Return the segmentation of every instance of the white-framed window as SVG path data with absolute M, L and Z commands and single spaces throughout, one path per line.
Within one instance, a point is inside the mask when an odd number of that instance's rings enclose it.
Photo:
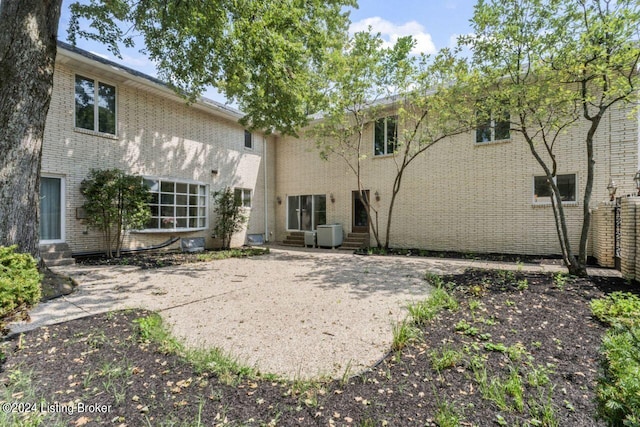
M 237 204 L 244 208 L 251 208 L 252 204 L 252 190 L 243 188 L 234 188 L 234 197 Z
M 117 102 L 116 87 L 112 85 L 90 78 L 79 75 L 75 75 L 75 127 L 79 129 L 83 129 L 112 135 L 116 135 L 116 128 L 117 120 L 116 116 Z
M 509 115 L 499 117 L 489 114 L 489 118 L 483 120 L 479 118 L 478 125 L 476 129 L 476 135 L 475 142 L 479 144 L 500 141 L 505 141 L 510 140 L 510 119 Z M 480 116 L 481 112 L 477 112 L 478 116 Z
M 157 230 L 170 230 L 187 231 L 207 228 L 207 186 L 203 183 L 159 178 L 145 178 L 144 181 L 152 195 L 149 205 L 151 212 L 151 217 L 146 226 L 146 231 Z
M 245 130 L 244 133 L 244 148 L 247 149 L 252 150 L 253 148 L 253 136 L 251 132 L 247 130 Z
M 562 201 L 575 203 L 577 200 L 577 174 L 564 174 L 562 175 L 557 175 L 554 179 L 557 186 L 560 192 Z M 533 185 L 534 189 L 533 202 L 537 204 L 551 204 L 552 189 L 546 176 L 535 176 Z
M 374 156 L 392 155 L 396 149 L 398 134 L 398 116 L 389 116 L 375 120 L 374 133 Z

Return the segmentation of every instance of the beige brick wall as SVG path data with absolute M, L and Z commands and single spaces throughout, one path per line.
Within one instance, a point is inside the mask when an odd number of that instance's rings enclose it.
M 99 69 L 80 71 L 83 76 L 99 79 L 117 86 L 117 114 L 118 130 L 115 138 L 98 135 L 74 129 L 74 82 L 76 70 L 65 64 L 57 63 L 52 99 L 45 130 L 42 165 L 42 174 L 64 177 L 66 185 L 65 203 L 66 239 L 74 252 L 101 249 L 103 245 L 99 232 L 88 228 L 83 220 L 76 219 L 76 209 L 84 203 L 79 190 L 80 184 L 91 168 L 120 168 L 129 173 L 165 178 L 191 180 L 206 184 L 211 193 L 227 186 L 253 189 L 253 206 L 248 212 L 250 218 L 245 231 L 234 236 L 233 244 L 244 244 L 246 232 L 259 234 L 266 233 L 265 208 L 272 209 L 275 177 L 273 136 L 267 143 L 260 134 L 254 134 L 254 150 L 244 150 L 244 130 L 238 123 L 222 118 L 211 112 L 189 106 L 178 98 L 151 91 L 139 84 L 130 84 L 120 76 L 100 73 Z M 211 235 L 213 220 L 213 203 L 209 193 L 208 230 L 189 233 L 129 233 L 125 245 L 129 248 L 160 243 L 173 236 L 182 237 L 202 236 L 207 238 L 207 246 L 215 245 Z M 265 206 L 265 164 L 263 159 L 267 151 L 267 201 Z M 274 214 L 269 213 L 270 229 L 274 228 Z M 218 170 L 218 174 L 212 174 L 211 170 Z
M 544 175 L 520 135 L 514 133 L 509 143 L 475 144 L 473 134 L 469 133 L 445 140 L 432 147 L 407 169 L 394 210 L 391 237 L 391 247 L 414 247 L 435 250 L 537 254 L 560 253 L 552 210 L 548 205 L 541 206 L 533 204 L 533 176 Z M 321 161 L 313 141 L 288 137 L 277 140 L 276 193 L 284 202 L 276 207 L 277 227 L 276 240 L 283 240 L 286 234 L 286 197 L 290 195 L 317 194 L 334 194 L 336 201 L 332 204 L 327 196 L 327 221 L 343 223 L 346 233 L 351 230 L 352 217 L 351 192 L 357 189 L 355 176 L 341 159 L 333 157 L 328 161 Z M 638 163 L 638 137 L 637 120 L 630 117 L 631 110 L 615 110 L 605 118 L 596 136 L 595 147 L 596 163 L 592 207 L 609 198 L 606 187 L 611 175 L 616 181 L 621 195 L 635 189 L 633 178 Z M 373 134 L 370 126 L 366 138 L 368 146 L 363 164 L 363 181 L 371 193 L 379 192 L 381 200 L 373 204 L 379 211 L 380 232 L 384 233 L 388 207 L 396 167 L 393 157 L 373 157 Z M 581 123 L 562 136 L 557 144 L 558 174 L 576 173 L 579 193 L 583 192 L 586 179 L 585 153 L 583 149 L 586 124 Z M 582 220 L 582 195 L 578 195 L 579 202 L 564 206 L 573 246 L 577 252 Z
M 597 259 L 599 265 L 606 267 L 615 267 L 615 215 L 613 202 L 601 202 L 593 212 L 592 219 L 593 256 Z

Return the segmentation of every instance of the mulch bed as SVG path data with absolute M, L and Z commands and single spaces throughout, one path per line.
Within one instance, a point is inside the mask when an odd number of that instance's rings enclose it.
M 141 311 L 123 311 L 94 316 L 38 329 L 5 342 L 2 348 L 7 355 L 0 376 L 0 383 L 11 385 L 10 374 L 17 369 L 30 372 L 37 392 L 47 404 L 77 402 L 110 406 L 108 413 L 57 414 L 58 420 L 73 425 L 169 425 L 202 421 L 204 425 L 390 425 L 432 425 L 456 418 L 462 425 L 532 425 L 547 416 L 560 426 L 605 425 L 596 419 L 595 389 L 598 372 L 598 350 L 605 327 L 592 318 L 588 301 L 605 295 L 605 291 L 629 287 L 620 279 L 556 279 L 548 275 L 471 270 L 459 275 L 445 278 L 461 306 L 457 311 L 445 311 L 420 330 L 421 340 L 387 356 L 380 364 L 369 371 L 343 380 L 308 382 L 265 379 L 242 379 L 232 386 L 208 373 L 198 373 L 180 357 L 166 353 L 154 343 L 141 341 L 132 321 L 148 313 Z M 506 407 L 487 397 L 473 372 L 479 360 L 483 360 L 488 378 L 504 381 L 516 370 L 522 379 L 523 405 L 519 410 L 513 395 L 506 395 Z M 433 359 L 444 350 L 456 350 L 463 356 L 451 366 L 437 370 L 433 369 Z M 535 385 L 528 379 L 537 372 L 547 374 L 550 383 Z M 474 329 L 456 329 L 463 320 Z M 503 348 L 520 350 L 511 354 Z

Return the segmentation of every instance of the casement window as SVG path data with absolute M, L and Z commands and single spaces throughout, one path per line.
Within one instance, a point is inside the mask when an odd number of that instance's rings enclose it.
M 112 135 L 116 135 L 116 87 L 96 80 L 78 75 L 75 76 L 75 128 L 84 129 Z
M 240 188 L 234 188 L 234 198 L 237 204 L 244 208 L 251 208 L 252 204 L 252 190 L 248 189 Z
M 496 117 L 490 114 L 488 119 L 479 119 L 478 127 L 476 129 L 476 143 L 480 144 L 498 141 L 510 140 L 510 120 L 509 116 Z M 479 111 L 478 116 L 481 114 Z
M 375 120 L 374 135 L 374 155 L 377 156 L 389 155 L 393 154 L 396 148 L 397 144 L 398 130 L 397 126 L 398 118 L 397 116 L 391 116 Z
M 563 175 L 558 175 L 554 178 L 561 195 L 561 200 L 564 202 L 577 202 L 577 183 L 576 174 L 565 174 Z M 534 179 L 534 203 L 549 204 L 551 203 L 552 190 L 546 176 L 536 176 Z
M 253 150 L 253 136 L 251 132 L 247 130 L 245 130 L 244 133 L 244 145 L 245 149 Z
M 151 217 L 146 226 L 146 230 L 170 230 L 187 231 L 206 228 L 207 224 L 207 188 L 205 184 L 164 179 L 146 178 L 144 181 L 151 193 L 151 200 L 149 204 L 151 212 Z

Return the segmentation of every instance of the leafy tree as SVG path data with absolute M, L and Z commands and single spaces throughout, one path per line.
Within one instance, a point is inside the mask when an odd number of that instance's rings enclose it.
M 193 100 L 208 84 L 217 87 L 231 100 L 235 100 L 247 114 L 246 126 L 293 133 L 314 109 L 319 99 L 317 69 L 330 51 L 340 45 L 346 34 L 348 15 L 344 6 L 355 6 L 355 0 L 314 0 L 302 2 L 292 0 L 240 1 L 220 0 L 208 1 L 154 0 L 90 0 L 86 4 L 74 3 L 70 25 L 70 39 L 73 43 L 77 36 L 95 39 L 107 44 L 115 55 L 119 55 L 118 42 L 130 47 L 135 36 L 142 35 L 149 56 L 158 63 L 160 77 L 171 83 Z M 39 257 L 38 239 L 39 221 L 38 214 L 41 147 L 52 88 L 61 0 L 2 0 L 0 4 L 0 21 L 4 25 L 0 35 L 0 175 L 0 245 L 18 244 L 20 250 Z M 88 29 L 79 24 L 87 22 Z
M 119 169 L 101 170 L 92 169 L 87 179 L 82 181 L 80 190 L 82 195 L 86 198 L 83 208 L 87 214 L 87 220 L 89 224 L 99 229 L 103 234 L 106 250 L 106 255 L 111 258 L 115 249 L 115 257 L 120 257 L 124 236 L 127 230 L 142 228 L 151 216 L 148 204 L 150 197 L 150 193 L 140 177 L 126 174 Z
M 400 38 L 393 47 L 384 48 L 380 35 L 362 32 L 355 34 L 343 51 L 335 52 L 328 62 L 327 78 L 328 86 L 325 107 L 321 118 L 309 129 L 309 135 L 316 140 L 320 155 L 324 160 L 333 155 L 341 158 L 355 175 L 360 199 L 367 213 L 371 232 L 378 247 L 388 248 L 390 244 L 394 204 L 401 187 L 402 180 L 409 165 L 435 144 L 449 137 L 470 130 L 473 120 L 472 105 L 462 87 L 466 74 L 465 62 L 456 59 L 451 52 L 445 49 L 434 58 L 423 56 L 418 58 L 409 54 L 415 43 L 411 37 Z M 398 133 L 390 143 L 396 172 L 392 186 L 384 238 L 381 234 L 378 220 L 379 210 L 366 195 L 363 169 L 371 150 L 371 142 L 366 138 L 377 120 L 386 116 L 396 117 Z
M 242 211 L 242 201 L 237 197 L 235 197 L 234 193 L 231 189 L 227 188 L 225 190 L 214 193 L 214 200 L 215 206 L 214 210 L 216 217 L 214 228 L 214 234 L 222 239 L 222 249 L 229 249 L 233 234 L 242 229 L 242 227 L 247 220 Z
M 571 274 L 586 276 L 587 241 L 591 222 L 590 206 L 594 175 L 594 137 L 606 113 L 615 106 L 636 101 L 638 82 L 637 64 L 640 58 L 640 47 L 638 43 L 638 29 L 640 25 L 640 5 L 635 0 L 532 0 L 482 1 L 477 3 L 472 21 L 474 35 L 462 39 L 472 50 L 477 77 L 475 94 L 481 99 L 479 115 L 487 119 L 491 114 L 509 118 L 512 131 L 520 133 L 545 175 L 552 194 L 551 201 L 563 259 Z M 555 180 L 559 168 L 556 148 L 560 142 L 560 135 L 582 118 L 588 125 L 582 139 L 587 173 L 585 186 L 582 194 L 583 220 L 577 256 L 572 246 L 572 238 L 569 234 L 561 194 Z M 581 128 L 576 126 L 571 129 L 579 133 Z

